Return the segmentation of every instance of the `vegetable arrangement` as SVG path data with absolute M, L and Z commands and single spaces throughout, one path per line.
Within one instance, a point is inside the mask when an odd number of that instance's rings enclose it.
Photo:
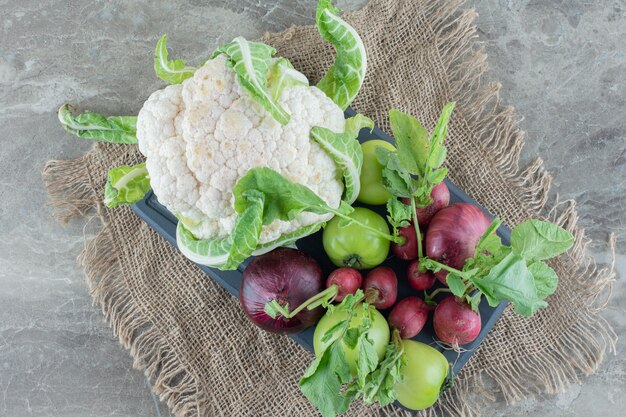
M 364 81 L 367 64 L 366 50 L 358 34 L 341 17 L 331 0 L 319 0 L 315 20 L 321 36 L 336 48 L 335 62 L 315 87 L 284 58 L 276 58 L 273 47 L 239 37 L 217 48 L 200 68 L 189 67 L 182 59 L 169 59 L 165 34 L 156 44 L 154 72 L 170 85 L 151 94 L 137 116 L 105 116 L 91 112 L 75 115 L 74 108 L 66 104 L 59 109 L 58 118 L 67 131 L 82 138 L 118 144 L 137 144 L 147 162 L 110 169 L 102 202 L 110 208 L 135 203 L 151 190 L 178 219 L 176 241 L 182 253 L 194 262 L 222 269 L 236 269 L 248 258 L 255 255 L 243 272 L 240 294 L 241 306 L 251 321 L 266 331 L 291 334 L 316 325 L 313 340 L 316 357 L 299 381 L 300 390 L 325 417 L 344 413 L 354 400 L 385 405 L 397 401 L 408 409 L 421 410 L 432 406 L 453 380 L 452 366 L 437 348 L 414 340 L 431 318 L 436 338 L 432 344 L 457 350 L 476 339 L 483 329 L 479 305 L 495 307 L 506 301 L 523 317 L 547 306 L 546 298 L 555 292 L 559 278 L 545 261 L 566 252 L 573 244 L 573 235 L 556 225 L 531 218 L 513 229 L 508 247 L 496 233 L 503 222 L 491 219 L 478 207 L 465 203 L 450 204 L 450 192 L 444 181 L 447 174 L 445 139 L 455 103 L 446 104 L 431 133 L 415 117 L 393 108 L 388 114 L 396 145 L 374 139 L 359 145 L 357 138 L 362 129 L 373 129 L 373 121 L 360 114 L 345 120 L 343 111 L 352 103 Z M 325 272 L 316 259 L 292 247 L 297 240 L 323 229 L 321 241 L 328 260 L 338 268 Z M 405 267 L 403 275 L 384 264 L 391 254 Z M 406 281 L 415 293 L 398 301 L 398 285 Z M 384 205 L 386 218 L 371 209 Z

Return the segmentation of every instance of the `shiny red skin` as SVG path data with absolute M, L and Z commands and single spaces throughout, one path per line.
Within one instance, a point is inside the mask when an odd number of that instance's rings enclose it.
M 460 345 L 469 343 L 475 340 L 481 330 L 481 319 L 480 315 L 472 310 L 469 304 L 451 294 L 438 303 L 433 316 L 433 324 L 436 336 L 441 341 L 454 345 Z
M 447 185 L 443 182 L 442 182 L 433 188 L 430 195 L 433 201 L 430 205 L 422 208 L 416 208 L 416 213 L 418 222 L 421 228 L 424 228 L 429 225 L 434 215 L 440 210 L 448 206 L 450 199 L 450 193 Z M 410 204 L 410 201 L 407 197 L 402 200 L 404 204 Z
M 407 270 L 407 280 L 410 286 L 414 289 L 418 291 L 422 291 L 430 289 L 434 285 L 436 278 L 434 274 L 430 271 L 423 271 L 423 272 L 419 270 L 419 260 L 414 260 L 408 265 Z
M 333 270 L 326 281 L 326 286 L 327 288 L 333 285 L 337 285 L 338 291 L 334 301 L 341 302 L 347 294 L 353 294 L 361 287 L 363 278 L 360 272 L 353 268 L 343 267 Z
M 390 326 L 399 330 L 402 339 L 407 339 L 415 337 L 423 328 L 428 318 L 429 312 L 431 309 L 421 298 L 414 296 L 410 296 L 399 301 L 392 309 L 388 317 L 388 321 Z
M 398 235 L 404 238 L 405 242 L 401 245 L 394 242 L 391 243 L 391 250 L 396 257 L 403 260 L 412 260 L 417 258 L 418 256 L 417 237 L 414 226 L 410 224 L 410 226 L 398 228 Z
M 491 224 L 491 219 L 479 208 L 469 203 L 456 203 L 438 211 L 431 221 L 425 239 L 425 252 L 426 256 L 437 261 L 456 269 L 462 269 L 466 259 L 473 256 L 478 241 Z M 442 270 L 435 274 L 440 281 L 445 284 L 446 271 Z
M 366 293 L 368 289 L 378 290 L 378 297 L 372 304 L 378 309 L 386 309 L 392 306 L 397 301 L 397 277 L 394 271 L 388 267 L 382 266 L 374 269 L 368 273 L 363 282 L 363 288 Z
M 322 270 L 316 260 L 299 250 L 287 248 L 278 248 L 269 253 L 258 256 L 253 259 L 244 271 L 240 289 L 240 300 L 245 313 L 252 322 L 265 330 L 276 333 L 295 333 L 315 324 L 324 312 L 322 307 L 311 310 L 305 309 L 294 317 L 289 319 L 279 316 L 274 320 L 264 312 L 265 304 L 275 299 L 282 305 L 288 303 L 291 308 L 295 308 L 324 289 L 324 278 Z

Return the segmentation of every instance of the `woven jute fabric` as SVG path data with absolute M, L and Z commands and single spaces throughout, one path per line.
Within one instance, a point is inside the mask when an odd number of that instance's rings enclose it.
M 560 277 L 559 289 L 549 298 L 550 306 L 529 318 L 521 318 L 508 309 L 458 377 L 454 388 L 441 395 L 439 403 L 421 416 L 478 416 L 483 403 L 497 395 L 512 403 L 534 393 L 555 393 L 597 368 L 606 352 L 615 348 L 616 336 L 599 313 L 614 276 L 611 269 L 600 269 L 584 254 L 587 241 L 578 225 L 573 201 L 547 203 L 551 179 L 539 159 L 523 170 L 517 165 L 524 135 L 516 126 L 518 119 L 511 108 L 499 105 L 498 84 L 480 82 L 487 69 L 485 54 L 477 44 L 473 10 L 460 10 L 460 1 L 406 0 L 402 1 L 372 0 L 364 9 L 344 16 L 363 37 L 368 54 L 368 70 L 365 83 L 352 107 L 373 118 L 382 129 L 389 131 L 388 108 L 399 108 L 416 116 L 427 126 L 433 126 L 445 102 L 457 101 L 447 140 L 450 177 L 456 184 L 511 227 L 530 217 L 550 218 L 574 233 L 576 241 L 573 251 L 551 262 Z M 229 295 L 126 208 L 106 209 L 101 203 L 107 170 L 115 165 L 138 163 L 142 157 L 134 146 L 96 144 L 91 152 L 78 160 L 49 162 L 43 173 L 53 203 L 61 220 L 95 212 L 103 227 L 80 256 L 94 301 L 99 304 L 115 334 L 134 359 L 134 365 L 148 375 L 155 391 L 176 416 L 292 416 L 317 415 L 296 384 L 313 356 L 287 337 L 266 333 L 247 321 L 237 299 Z M 321 40 L 315 28 L 310 25 L 263 36 L 264 40 L 315 82 L 333 62 L 334 49 Z M 393 406 L 382 409 L 354 404 L 347 415 L 409 415 Z

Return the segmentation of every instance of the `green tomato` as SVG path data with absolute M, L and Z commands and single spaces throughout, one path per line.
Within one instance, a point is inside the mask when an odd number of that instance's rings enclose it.
M 406 355 L 407 362 L 401 369 L 404 379 L 402 382 L 395 385 L 395 390 L 397 395 L 397 399 L 403 406 L 413 410 L 422 410 L 432 406 L 437 402 L 441 389 L 447 377 L 449 369 L 449 363 L 442 353 L 431 347 L 425 344 L 411 340 L 403 340 L 403 344 Z
M 372 307 L 372 323 L 370 328 L 366 333 L 368 337 L 372 341 L 380 362 L 384 358 L 387 346 L 390 336 L 389 326 L 382 314 Z M 320 320 L 316 326 L 313 339 L 314 341 L 314 349 L 316 356 L 319 356 L 333 340 L 330 340 L 324 343 L 321 339 L 328 330 L 341 321 L 347 319 L 349 313 L 345 311 L 336 311 L 332 313 L 326 313 Z M 353 374 L 356 374 L 356 366 L 358 355 L 358 348 L 350 349 L 342 340 L 341 343 L 346 360 Z M 365 305 L 361 302 L 356 308 L 356 313 L 350 322 L 350 328 L 357 328 L 362 322 L 362 315 Z
M 382 263 L 387 257 L 390 246 L 389 240 L 372 232 L 355 223 L 340 227 L 341 217 L 335 216 L 325 227 L 323 233 L 323 247 L 332 262 L 339 267 L 353 267 L 359 269 L 370 269 Z M 388 226 L 383 217 L 371 210 L 364 208 L 356 207 L 349 217 L 385 234 L 390 234 Z
M 392 144 L 386 141 L 377 139 L 367 141 L 361 145 L 363 153 L 363 164 L 360 176 L 360 182 L 361 186 L 359 194 L 357 198 L 358 201 L 366 204 L 377 205 L 385 204 L 392 195 L 384 187 L 382 183 L 382 171 L 383 167 L 378 161 L 375 151 L 379 146 L 392 151 L 397 150 Z

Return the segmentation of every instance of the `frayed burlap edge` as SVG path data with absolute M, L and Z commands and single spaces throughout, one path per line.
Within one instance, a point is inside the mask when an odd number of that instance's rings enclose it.
M 476 133 L 470 138 L 483 148 L 501 177 L 506 182 L 530 215 L 549 218 L 572 232 L 576 239 L 575 246 L 562 262 L 568 269 L 569 279 L 576 287 L 582 300 L 578 322 L 555 339 L 552 348 L 482 370 L 472 360 L 457 379 L 455 388 L 443 394 L 438 405 L 419 414 L 431 417 L 477 415 L 484 401 L 494 399 L 493 394 L 485 389 L 484 374 L 491 378 L 506 401 L 512 403 L 532 394 L 562 392 L 569 384 L 579 381 L 579 373 L 590 374 L 596 370 L 607 351 L 614 352 L 617 338 L 609 323 L 600 314 L 615 277 L 613 268 L 600 268 L 584 253 L 589 241 L 577 223 L 578 218 L 573 200 L 553 202 L 551 209 L 546 209 L 552 179 L 539 158 L 522 171 L 518 165 L 525 134 L 516 127 L 519 121 L 512 107 L 499 105 L 499 83 L 483 83 L 481 79 L 488 70 L 485 51 L 477 45 L 474 10 L 459 11 L 462 1 L 437 0 L 430 3 L 425 20 L 431 22 L 440 53 L 440 69 L 448 74 L 450 96 L 458 101 L 457 114 L 461 115 L 469 130 Z M 43 176 L 50 198 L 50 204 L 58 209 L 54 217 L 64 222 L 95 209 L 102 221 L 102 229 L 80 255 L 79 262 L 85 269 L 93 301 L 100 304 L 106 319 L 123 346 L 130 351 L 136 368 L 144 370 L 159 398 L 166 402 L 175 416 L 201 415 L 208 407 L 209 398 L 153 325 L 132 297 L 123 280 L 116 245 L 110 234 L 107 217 L 89 177 L 91 160 L 89 154 L 74 161 L 50 161 L 44 169 Z M 405 415 L 403 411 L 390 407 L 380 411 L 386 415 Z

